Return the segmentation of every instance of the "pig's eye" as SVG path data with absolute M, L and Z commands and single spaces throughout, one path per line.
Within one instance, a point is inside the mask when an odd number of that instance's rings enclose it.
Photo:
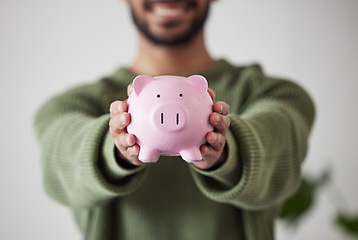
M 158 95 L 155 97 L 160 98 L 160 94 L 156 94 Z
M 179 97 L 183 97 L 183 93 L 182 95 L 180 92 Z

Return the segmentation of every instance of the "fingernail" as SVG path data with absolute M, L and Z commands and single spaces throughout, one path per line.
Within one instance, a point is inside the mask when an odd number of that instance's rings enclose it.
M 211 144 L 213 144 L 217 141 L 217 137 L 215 136 L 214 136 L 211 142 Z
M 132 146 L 130 139 L 130 136 L 128 134 L 127 139 L 127 144 L 130 146 Z
M 126 123 L 126 119 L 123 113 L 120 118 L 120 120 L 124 125 Z
M 119 112 L 123 112 L 123 108 L 121 104 L 118 104 L 117 108 Z

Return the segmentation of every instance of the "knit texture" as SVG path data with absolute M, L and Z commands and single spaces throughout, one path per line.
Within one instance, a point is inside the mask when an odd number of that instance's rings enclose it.
M 126 99 L 126 88 L 135 76 L 125 68 L 121 68 L 111 76 L 92 83 L 74 88 L 47 101 L 39 110 L 35 119 L 35 129 L 42 150 L 41 159 L 45 192 L 52 198 L 70 208 L 73 212 L 84 239 L 159 240 L 198 240 L 233 239 L 264 240 L 274 239 L 273 226 L 277 210 L 283 202 L 298 189 L 300 181 L 300 168 L 308 149 L 308 139 L 314 117 L 314 107 L 310 98 L 302 88 L 290 81 L 265 76 L 258 65 L 237 67 L 221 59 L 213 68 L 197 73 L 207 77 L 209 85 L 216 93 L 216 101 L 226 101 L 230 106 L 231 125 L 227 137 L 228 157 L 224 164 L 217 169 L 210 171 L 201 170 L 177 157 L 161 157 L 157 164 L 149 164 L 133 169 L 127 169 L 120 166 L 115 157 L 113 140 L 108 130 L 109 114 L 109 107 L 112 101 Z

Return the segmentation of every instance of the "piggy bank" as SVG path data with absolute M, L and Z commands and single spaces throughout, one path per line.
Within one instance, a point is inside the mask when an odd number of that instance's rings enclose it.
M 213 101 L 207 91 L 208 84 L 205 78 L 199 75 L 193 75 L 189 77 L 171 76 L 163 76 L 153 77 L 145 75 L 139 75 L 133 81 L 133 92 L 129 97 L 127 102 L 128 106 L 128 112 L 131 117 L 131 121 L 127 128 L 128 133 L 134 134 L 136 138 L 137 143 L 140 147 L 139 158 L 142 162 L 156 162 L 160 155 L 174 156 L 179 155 L 187 162 L 202 160 L 200 150 L 200 146 L 206 142 L 206 133 L 213 131 L 213 127 L 209 122 L 209 116 L 212 112 Z

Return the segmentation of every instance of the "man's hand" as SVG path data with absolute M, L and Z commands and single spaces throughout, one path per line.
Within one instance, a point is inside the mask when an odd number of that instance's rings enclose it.
M 221 101 L 215 102 L 215 92 L 211 89 L 207 89 L 214 102 L 213 111 L 209 118 L 210 123 L 214 126 L 214 131 L 208 133 L 206 137 L 207 143 L 201 146 L 200 149 L 203 159 L 202 161 L 192 163 L 196 166 L 201 169 L 211 169 L 219 167 L 226 159 L 227 155 L 226 142 L 226 134 L 230 125 L 230 120 L 228 116 L 229 110 L 229 105 L 226 103 Z
M 110 113 L 111 117 L 109 125 L 110 132 L 114 140 L 115 145 L 117 149 L 117 154 L 119 158 L 119 163 L 130 168 L 130 164 L 137 166 L 144 164 L 138 159 L 138 153 L 139 155 L 140 148 L 138 144 L 136 144 L 136 139 L 134 135 L 127 133 L 126 128 L 130 122 L 130 114 L 128 113 L 128 109 L 126 101 L 116 101 L 111 104 L 110 109 Z M 131 84 L 128 88 L 128 97 L 132 91 Z

